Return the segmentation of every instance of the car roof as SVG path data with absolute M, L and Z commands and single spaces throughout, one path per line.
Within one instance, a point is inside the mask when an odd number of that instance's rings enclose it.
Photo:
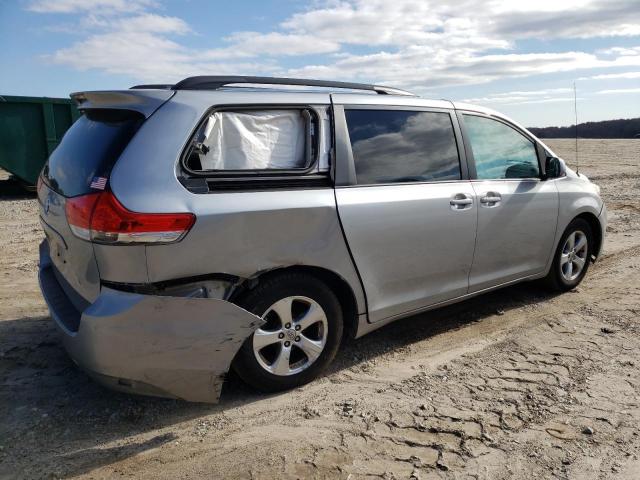
M 414 96 L 409 92 L 398 88 L 379 85 L 361 83 L 314 79 L 308 79 L 277 77 L 247 76 L 195 76 L 186 78 L 174 84 L 135 85 L 130 89 L 163 89 L 179 91 L 184 90 L 217 90 L 232 85 L 265 85 L 314 87 L 350 89 L 371 92 L 386 95 L 399 95 Z
M 395 107 L 409 107 L 451 109 L 470 111 L 501 118 L 515 124 L 511 119 L 491 109 L 481 106 L 441 99 L 437 100 L 422 98 L 404 90 L 392 87 L 369 84 L 326 80 L 251 76 L 196 76 L 186 78 L 174 84 L 161 84 L 137 85 L 126 91 L 96 92 L 82 92 L 71 95 L 81 108 L 95 108 L 102 103 L 135 104 L 143 98 L 143 104 L 150 104 L 148 110 L 154 111 L 158 102 L 171 99 L 193 104 L 203 101 L 212 105 L 221 104 L 323 104 L 331 103 L 363 107 L 371 105 Z M 146 117 L 150 113 L 145 111 Z
M 163 102 L 169 99 L 186 101 L 188 103 L 208 103 L 212 105 L 229 104 L 296 104 L 319 105 L 332 103 L 355 106 L 380 105 L 378 106 L 432 108 L 465 110 L 498 117 L 516 123 L 504 115 L 487 107 L 443 99 L 429 99 L 416 96 L 386 94 L 338 88 L 310 88 L 236 87 L 231 86 L 212 90 L 175 90 L 164 88 L 149 87 L 125 90 L 77 92 L 71 95 L 81 109 L 90 108 L 131 108 L 138 111 L 149 102 L 153 111 L 159 102 Z
M 71 95 L 75 100 L 82 99 L 89 93 L 95 99 L 120 95 L 131 101 L 138 94 L 143 95 L 163 96 L 169 94 L 169 98 L 183 99 L 190 103 L 198 98 L 214 104 L 224 100 L 235 103 L 255 103 L 260 104 L 275 103 L 296 103 L 319 104 L 334 103 L 348 105 L 363 105 L 398 106 L 468 110 L 485 114 L 507 118 L 492 110 L 484 107 L 442 99 L 438 100 L 422 98 L 402 89 L 378 85 L 328 80 L 248 76 L 196 76 L 186 78 L 174 84 L 157 84 L 137 85 L 124 92 L 81 92 Z
M 177 91 L 174 100 L 178 101 L 182 100 L 191 102 L 196 101 L 208 103 L 212 105 L 237 104 L 295 104 L 322 105 L 331 103 L 356 106 L 358 105 L 399 106 L 428 108 L 453 109 L 453 103 L 447 100 L 439 100 L 427 99 L 415 96 L 363 93 L 333 89 L 321 90 L 307 90 L 228 88 L 216 90 Z

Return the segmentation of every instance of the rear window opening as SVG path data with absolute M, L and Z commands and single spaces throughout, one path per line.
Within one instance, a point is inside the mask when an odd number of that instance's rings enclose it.
M 53 151 L 43 169 L 42 176 L 46 184 L 58 193 L 66 197 L 73 197 L 95 192 L 98 184 L 98 190 L 104 189 L 105 185 L 93 179 L 107 179 L 116 162 L 144 121 L 144 115 L 133 111 L 117 109 L 87 109 L 66 133 L 57 148 Z
M 183 166 L 186 171 L 197 176 L 229 176 L 301 174 L 314 171 L 317 164 L 319 131 L 317 114 L 311 108 L 280 108 L 258 109 L 254 107 L 249 109 L 218 109 L 208 114 L 198 128 L 183 159 Z

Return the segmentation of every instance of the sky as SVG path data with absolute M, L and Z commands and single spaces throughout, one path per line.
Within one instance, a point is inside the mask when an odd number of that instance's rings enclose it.
M 404 88 L 425 97 L 464 101 L 494 108 L 529 126 L 568 125 L 574 123 L 573 86 L 576 82 L 579 122 L 640 116 L 640 0 L 456 0 L 353 0 L 335 1 L 251 0 L 0 0 L 0 95 L 19 95 L 63 97 L 75 91 L 127 88 L 137 83 L 171 83 L 192 75 L 265 75 L 367 82 Z

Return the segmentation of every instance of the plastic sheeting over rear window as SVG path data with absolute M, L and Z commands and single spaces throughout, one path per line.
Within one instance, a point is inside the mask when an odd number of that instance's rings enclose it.
M 201 170 L 262 170 L 277 169 L 281 170 L 302 169 L 309 166 L 306 148 L 312 148 L 306 145 L 307 130 L 313 128 L 303 110 L 261 110 L 259 111 L 217 111 L 209 116 L 197 135 L 196 142 Z

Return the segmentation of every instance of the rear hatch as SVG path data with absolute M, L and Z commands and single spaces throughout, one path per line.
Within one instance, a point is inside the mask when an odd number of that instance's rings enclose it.
M 68 220 L 68 205 L 72 199 L 95 193 L 107 188 L 109 175 L 116 161 L 142 124 L 145 118 L 145 114 L 131 110 L 108 108 L 92 108 L 84 111 L 84 115 L 68 130 L 60 144 L 49 158 L 42 172 L 38 190 L 38 197 L 40 205 L 40 219 L 47 239 L 56 277 L 72 303 L 81 311 L 100 294 L 100 277 L 92 243 L 73 233 Z

